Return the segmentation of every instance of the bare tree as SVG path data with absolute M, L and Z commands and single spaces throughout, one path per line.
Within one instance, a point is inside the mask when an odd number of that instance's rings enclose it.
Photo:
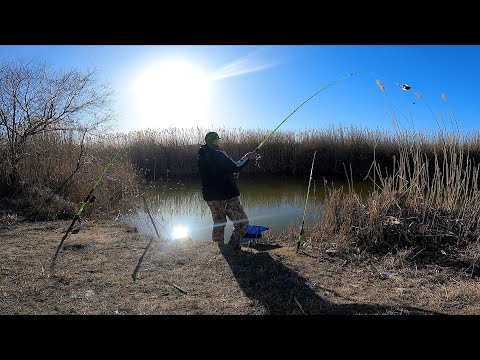
M 0 143 L 3 157 L 7 165 L 7 183 L 12 190 L 18 182 L 18 170 L 20 162 L 28 155 L 25 150 L 27 142 L 40 133 L 63 130 L 76 130 L 84 133 L 106 128 L 113 119 L 113 112 L 112 103 L 114 94 L 107 84 L 103 83 L 97 78 L 96 70 L 89 70 L 83 73 L 75 69 L 66 70 L 57 70 L 46 64 L 35 61 L 28 62 L 22 61 L 3 60 L 0 64 Z

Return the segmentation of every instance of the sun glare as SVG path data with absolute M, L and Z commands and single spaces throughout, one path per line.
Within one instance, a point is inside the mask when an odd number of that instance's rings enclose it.
M 186 239 L 188 235 L 188 228 L 184 226 L 174 226 L 173 229 L 173 238 L 177 240 L 182 239 Z
M 189 63 L 177 61 L 159 63 L 143 71 L 135 81 L 134 88 L 137 109 L 140 116 L 139 123 L 139 127 L 153 129 L 171 127 L 190 127 L 200 125 L 208 120 L 209 100 L 209 82 L 207 76 L 200 69 Z

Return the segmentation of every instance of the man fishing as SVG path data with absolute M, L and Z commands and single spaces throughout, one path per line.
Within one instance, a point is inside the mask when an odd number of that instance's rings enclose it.
M 219 245 L 224 243 L 224 230 L 226 225 L 227 217 L 233 222 L 234 228 L 233 232 L 228 243 L 234 250 L 241 250 L 240 242 L 247 231 L 249 223 L 248 218 L 238 198 L 240 194 L 236 182 L 236 178 L 241 170 L 248 165 L 249 161 L 255 159 L 257 152 L 249 152 L 238 161 L 236 162 L 223 151 L 218 144 L 220 138 L 216 132 L 208 132 L 205 137 L 205 142 L 198 151 L 198 158 L 197 163 L 201 179 L 203 199 L 207 202 L 212 214 L 213 223 L 212 240 L 218 243 Z

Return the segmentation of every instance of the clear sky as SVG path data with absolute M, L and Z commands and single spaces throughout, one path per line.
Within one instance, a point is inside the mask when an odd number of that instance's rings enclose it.
M 398 120 L 403 129 L 434 133 L 438 128 L 432 111 L 449 132 L 455 119 L 461 131 L 466 132 L 476 129 L 480 108 L 480 45 L 273 45 L 269 46 L 241 45 L 111 45 L 0 45 L 0 58 L 48 61 L 51 66 L 65 69 L 74 68 L 82 70 L 95 66 L 101 76 L 116 92 L 116 108 L 119 131 L 199 126 L 214 130 L 218 127 L 273 129 L 305 100 L 325 86 L 352 73 L 358 73 L 327 88 L 309 101 L 282 125 L 281 130 L 300 130 L 330 127 L 354 127 L 395 131 L 390 118 L 392 110 L 385 95 L 376 83 L 378 79 L 385 87 Z M 399 88 L 403 84 L 410 85 L 410 91 Z M 414 94 L 421 93 L 424 103 Z

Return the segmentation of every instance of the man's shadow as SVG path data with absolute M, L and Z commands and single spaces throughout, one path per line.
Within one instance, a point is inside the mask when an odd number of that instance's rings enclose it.
M 347 304 L 335 304 L 321 297 L 307 285 L 306 280 L 297 273 L 271 257 L 268 251 L 262 251 L 251 253 L 244 250 L 236 251 L 226 244 L 218 245 L 222 254 L 229 265 L 240 287 L 247 297 L 260 303 L 266 307 L 268 314 L 276 315 L 295 314 L 303 314 L 312 315 L 316 314 L 331 315 L 348 315 L 361 314 L 365 315 L 382 314 L 403 314 L 416 315 L 439 314 L 437 313 L 416 308 L 400 306 L 398 307 L 370 304 L 353 303 Z M 336 296 L 342 296 L 332 290 L 321 288 L 319 289 L 328 291 Z

